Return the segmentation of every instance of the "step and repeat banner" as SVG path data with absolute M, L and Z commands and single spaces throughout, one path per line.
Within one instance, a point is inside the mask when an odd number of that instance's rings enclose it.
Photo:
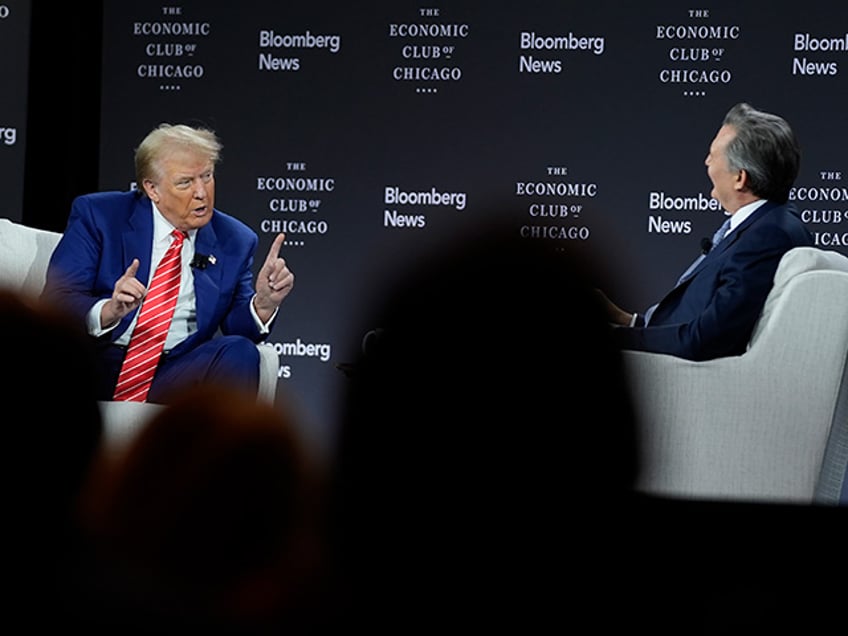
M 802 170 L 792 195 L 820 247 L 848 253 L 848 109 L 848 3 L 815 0 L 799 3 L 713 1 L 689 5 L 673 0 L 646 3 L 549 1 L 416 3 L 396 0 L 356 3 L 317 1 L 294 3 L 248 0 L 236 3 L 104 2 L 100 186 L 104 189 L 128 189 L 133 183 L 133 149 L 149 130 L 163 121 L 206 125 L 217 131 L 225 147 L 217 173 L 216 206 L 246 222 L 260 237 L 259 255 L 264 255 L 278 231 L 287 234 L 282 252 L 298 280 L 269 339 L 281 353 L 280 393 L 301 403 L 311 438 L 320 446 L 331 440 L 345 376 L 335 365 L 352 360 L 362 336 L 360 318 L 398 264 L 462 231 L 485 226 L 495 210 L 512 209 L 515 231 L 529 241 L 550 242 L 565 250 L 578 246 L 598 255 L 611 275 L 606 292 L 624 307 L 645 308 L 670 286 L 722 220 L 703 161 L 726 111 L 740 100 L 783 116 L 794 126 L 803 146 Z M 0 126 L 15 129 L 19 122 L 5 114 Z M 522 334 L 503 334 L 505 347 Z M 557 331 L 540 316 L 540 328 Z
M 0 197 L 2 201 L 0 216 L 18 222 L 22 221 L 25 156 L 25 134 L 27 119 L 28 66 L 30 33 L 30 0 L 0 0 Z

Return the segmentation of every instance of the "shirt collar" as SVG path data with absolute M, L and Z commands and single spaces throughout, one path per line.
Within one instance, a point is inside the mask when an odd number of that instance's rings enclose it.
M 728 231 L 728 233 L 733 231 L 738 226 L 762 205 L 766 203 L 766 199 L 760 199 L 743 206 L 737 210 L 734 214 L 730 215 L 730 225 Z
M 166 242 L 170 245 L 171 237 L 171 233 L 176 229 L 162 214 L 157 207 L 155 203 L 151 200 L 153 212 L 153 229 L 154 243 L 161 242 Z M 197 231 L 196 229 L 191 229 L 187 232 L 189 241 L 193 241 L 195 235 Z

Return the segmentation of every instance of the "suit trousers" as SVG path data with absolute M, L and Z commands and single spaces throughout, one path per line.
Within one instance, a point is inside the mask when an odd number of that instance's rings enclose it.
M 247 337 L 236 335 L 220 335 L 194 348 L 178 355 L 167 351 L 161 358 L 148 395 L 148 402 L 166 404 L 170 396 L 188 387 L 205 383 L 235 387 L 253 393 L 258 392 L 259 374 L 259 354 L 256 344 Z M 101 372 L 98 384 L 98 399 L 110 401 L 127 348 L 111 344 L 100 351 L 100 361 Z

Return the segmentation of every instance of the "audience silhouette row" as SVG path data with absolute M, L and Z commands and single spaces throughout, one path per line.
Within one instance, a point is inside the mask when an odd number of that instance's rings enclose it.
M 346 392 L 333 456 L 318 460 L 298 432 L 297 415 L 282 392 L 274 407 L 233 386 L 200 386 L 187 390 L 161 411 L 118 453 L 105 453 L 89 343 L 57 310 L 6 292 L 0 295 L 0 325 L 7 351 L 22 337 L 31 347 L 6 385 L 8 403 L 36 406 L 38 418 L 20 417 L 5 465 L 17 549 L 11 610 L 36 626 L 49 619 L 94 633 L 336 634 L 343 630 L 411 634 L 472 630 L 564 631 L 590 623 L 592 632 L 749 633 L 751 628 L 817 625 L 813 606 L 830 595 L 813 594 L 795 581 L 819 572 L 788 541 L 818 533 L 835 541 L 842 517 L 770 507 L 665 500 L 638 494 L 632 488 L 639 469 L 638 430 L 624 370 L 594 284 L 600 268 L 584 254 L 518 238 L 509 226 L 494 224 L 485 231 L 457 236 L 385 280 L 377 302 L 362 308 L 351 329 L 371 336 L 345 370 Z M 783 524 L 788 520 L 815 523 L 794 535 Z M 843 556 L 812 550 L 811 555 L 838 564 Z

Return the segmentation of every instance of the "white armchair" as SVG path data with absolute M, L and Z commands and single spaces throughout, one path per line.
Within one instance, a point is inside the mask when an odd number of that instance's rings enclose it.
M 837 503 L 845 475 L 848 445 L 848 257 L 836 252 L 809 247 L 793 249 L 781 259 L 771 290 L 745 354 L 697 363 L 667 355 L 630 351 L 624 352 L 641 426 L 642 472 L 637 485 L 640 491 L 660 496 L 796 503 Z
M 44 286 L 47 267 L 53 250 L 61 237 L 60 233 L 31 227 L 0 217 L 0 287 L 16 290 L 24 294 L 39 295 Z M 104 431 L 109 441 L 121 442 L 162 407 L 158 405 L 145 403 L 103 401 L 100 404 L 104 422 Z M 260 353 L 260 378 L 257 399 L 273 404 L 276 396 L 279 365 L 279 356 L 273 346 L 264 343 L 257 345 Z

